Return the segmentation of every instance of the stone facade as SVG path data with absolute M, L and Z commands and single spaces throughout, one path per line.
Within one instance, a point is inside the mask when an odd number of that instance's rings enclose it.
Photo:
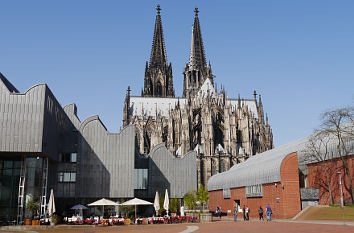
M 152 147 L 164 142 L 169 150 L 178 158 L 192 150 L 197 151 L 198 182 L 205 186 L 211 175 L 228 170 L 233 164 L 241 162 L 253 155 L 273 148 L 273 140 L 272 131 L 268 121 L 268 116 L 264 117 L 263 107 L 261 96 L 254 92 L 254 99 L 243 99 L 239 97 L 235 99 L 228 98 L 223 87 L 218 91 L 215 84 L 210 63 L 207 65 L 203 44 L 197 7 L 195 11 L 195 17 L 192 35 L 190 58 L 184 69 L 184 84 L 183 96 L 179 98 L 174 97 L 172 73 L 172 65 L 167 63 L 166 49 L 163 37 L 160 9 L 158 5 L 150 63 L 146 63 L 144 85 L 141 96 L 131 96 L 129 86 L 127 92 L 124 107 L 124 117 L 123 122 L 124 126 L 131 124 L 136 125 L 136 142 L 137 148 L 141 154 L 148 154 Z

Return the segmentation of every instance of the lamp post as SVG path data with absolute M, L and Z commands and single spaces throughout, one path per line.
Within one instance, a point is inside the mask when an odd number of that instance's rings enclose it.
M 339 174 L 339 178 L 340 192 L 341 196 L 340 197 L 341 203 L 341 207 L 345 206 L 344 205 L 343 200 L 343 194 L 342 185 L 341 176 L 341 172 L 339 171 L 336 173 Z

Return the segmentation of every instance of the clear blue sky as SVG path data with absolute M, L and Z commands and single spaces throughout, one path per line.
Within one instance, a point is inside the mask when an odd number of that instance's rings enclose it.
M 59 101 L 63 106 L 73 102 L 77 103 L 79 116 L 82 121 L 89 116 L 98 114 L 110 132 L 118 132 L 122 124 L 122 114 L 125 91 L 129 84 L 132 89 L 132 94 L 139 95 L 143 84 L 145 61 L 149 59 L 157 4 L 161 3 L 161 11 L 168 61 L 172 63 L 176 94 L 181 96 L 183 79 L 182 71 L 188 59 L 192 25 L 194 17 L 194 7 L 198 5 L 203 38 L 207 59 L 211 62 L 218 86 L 225 85 L 228 97 L 236 97 L 239 92 L 243 98 L 252 98 L 254 88 L 261 94 L 265 110 L 268 114 L 273 130 L 275 145 L 279 146 L 310 134 L 320 124 L 320 113 L 328 109 L 354 104 L 354 1 L 299 0 L 295 1 L 272 0 L 216 1 L 71 1 L 67 0 L 55 1 L 29 1 L 3 0 L 0 4 L 0 70 L 22 93 L 37 83 L 47 83 Z

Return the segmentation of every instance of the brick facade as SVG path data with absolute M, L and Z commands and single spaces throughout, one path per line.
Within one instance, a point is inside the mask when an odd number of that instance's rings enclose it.
M 271 206 L 274 218 L 286 218 L 295 216 L 301 209 L 299 184 L 298 163 L 297 153 L 291 153 L 283 160 L 280 168 L 281 182 L 262 184 L 263 193 L 263 197 L 258 197 L 246 198 L 246 187 L 232 188 L 230 189 L 231 199 L 223 199 L 223 190 L 209 191 L 210 198 L 209 207 L 210 211 L 215 212 L 217 206 L 221 207 L 224 213 L 228 210 L 232 212 L 227 215 L 232 215 L 233 214 L 232 210 L 235 204 L 235 200 L 240 200 L 241 209 L 245 205 L 250 208 L 250 217 L 258 218 L 258 210 L 261 205 L 264 210 L 267 205 Z M 242 212 L 237 215 L 242 218 Z
M 328 169 L 329 177 L 331 177 L 331 187 L 333 198 L 334 203 L 340 204 L 340 195 L 339 176 L 338 172 L 341 172 L 343 193 L 343 198 L 345 203 L 351 203 L 350 188 L 347 176 L 344 169 L 342 160 L 339 158 L 331 160 L 321 164 L 319 163 L 307 164 L 308 171 L 307 182 L 307 186 L 313 188 L 319 188 L 319 205 L 326 205 L 330 204 L 330 200 L 326 176 L 324 170 L 321 166 L 326 166 Z M 347 158 L 347 161 L 351 175 L 352 180 L 354 181 L 354 155 L 352 155 Z

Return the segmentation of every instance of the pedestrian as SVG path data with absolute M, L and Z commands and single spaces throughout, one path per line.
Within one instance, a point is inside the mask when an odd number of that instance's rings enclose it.
M 243 210 L 243 216 L 245 222 L 246 220 L 246 211 L 245 204 L 242 210 Z
M 249 212 L 250 210 L 248 206 L 246 206 L 246 220 L 249 221 Z
M 271 209 L 270 205 L 269 205 L 266 207 L 267 221 L 271 221 L 272 210 Z
M 236 204 L 233 211 L 234 217 L 234 221 L 237 221 L 237 217 L 238 207 Z
M 222 208 L 220 206 L 219 211 L 219 219 L 221 219 L 222 212 Z
M 263 220 L 264 222 L 263 212 L 263 208 L 260 206 L 258 210 L 259 214 L 259 220 Z

